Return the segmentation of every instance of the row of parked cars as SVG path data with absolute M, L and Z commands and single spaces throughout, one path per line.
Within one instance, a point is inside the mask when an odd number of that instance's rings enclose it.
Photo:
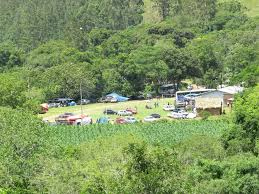
M 86 115 L 82 114 L 76 115 L 72 113 L 65 113 L 63 114 L 62 114 L 55 118 L 55 123 L 61 125 L 88 125 L 93 123 L 93 122 L 92 118 Z
M 116 111 L 111 109 L 105 109 L 103 112 L 104 115 L 108 115 L 102 117 L 98 119 L 96 123 L 103 124 L 112 122 L 118 124 L 130 124 L 140 122 L 140 121 L 135 118 L 134 115 L 138 113 L 136 109 L 130 108 L 126 108 L 128 109 Z M 64 113 L 55 118 L 55 123 L 57 124 L 72 125 L 88 125 L 93 123 L 93 119 L 91 117 L 82 114 L 76 115 L 72 113 Z M 175 108 L 174 106 L 170 105 L 164 105 L 163 108 L 165 111 L 169 111 L 171 112 L 167 114 L 168 117 L 176 119 L 192 119 L 196 117 L 196 111 L 191 112 L 191 113 L 187 112 L 183 109 L 179 108 Z M 143 122 L 153 122 L 157 121 L 161 118 L 160 114 L 155 113 L 148 116 L 146 116 L 143 120 Z M 114 120 L 112 120 L 107 116 L 110 115 L 115 115 L 120 116 Z
M 117 111 L 110 109 L 108 109 L 104 110 L 103 114 L 109 115 L 113 115 L 126 116 L 132 116 L 133 114 L 137 114 L 137 110 L 136 109 L 128 108 L 125 110 L 121 110 Z

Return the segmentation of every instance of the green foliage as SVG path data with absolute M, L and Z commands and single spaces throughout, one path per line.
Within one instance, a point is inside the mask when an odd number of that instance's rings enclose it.
M 0 44 L 0 72 L 10 69 L 17 66 L 21 66 L 23 62 L 23 52 L 15 47 L 12 43 L 4 43 Z
M 1 134 L 0 139 L 0 183 L 1 187 L 5 189 L 11 189 L 12 192 L 17 193 L 21 192 L 26 194 L 30 188 L 30 181 L 33 176 L 35 176 L 40 169 L 38 156 L 42 153 L 47 146 L 48 135 L 48 131 L 38 119 L 23 111 L 19 111 L 6 108 L 0 108 L 0 130 Z
M 202 119 L 202 120 L 206 120 L 211 116 L 210 112 L 206 111 L 202 111 L 200 114 L 200 115 Z
M 55 39 L 68 39 L 78 44 L 78 48 L 85 48 L 88 40 L 84 38 L 85 32 L 89 32 L 92 28 L 102 28 L 119 30 L 120 29 L 124 29 L 130 26 L 138 24 L 142 21 L 143 5 L 143 0 L 127 0 L 123 1 L 113 0 L 90 0 L 86 1 L 74 0 L 66 0 L 62 2 L 55 0 L 47 0 L 43 6 L 41 1 L 35 0 L 26 2 L 1 0 L 0 19 L 1 32 L 0 37 L 0 41 L 11 40 L 20 47 L 30 50 L 35 47 L 44 42 Z
M 126 157 L 129 158 L 126 167 L 126 171 L 125 175 L 127 194 L 128 192 L 139 193 L 137 192 L 146 193 L 173 193 L 178 191 L 183 191 L 182 184 L 179 180 L 182 178 L 181 173 L 180 162 L 176 158 L 176 154 L 165 149 L 158 147 L 148 153 L 145 145 L 129 144 L 129 146 L 125 149 Z
M 235 125 L 230 131 L 226 131 L 223 139 L 224 147 L 231 153 L 229 154 L 234 154 L 238 152 L 252 152 L 257 155 L 256 146 L 256 142 L 259 136 L 259 112 L 258 108 L 259 100 L 258 101 L 259 86 L 255 87 L 247 90 L 236 99 L 234 107 L 234 119 Z
M 134 125 L 111 125 L 107 126 L 103 125 L 96 125 L 81 127 L 73 127 L 61 126 L 53 127 L 50 136 L 55 137 L 58 139 L 56 143 L 62 145 L 73 145 L 82 143 L 82 142 L 95 140 L 97 138 L 105 138 L 113 135 L 118 134 L 132 133 L 143 138 L 147 142 L 151 144 L 160 144 L 165 146 L 169 146 L 179 142 L 188 137 L 195 135 L 209 134 L 213 136 L 220 136 L 222 130 L 230 128 L 228 122 L 219 120 L 212 121 L 191 121 L 173 122 L 175 123 L 167 122 L 159 122 L 152 124 L 145 124 L 141 123 Z
M 77 49 L 68 44 L 63 41 L 51 41 L 44 44 L 42 45 L 36 49 L 29 53 L 29 55 L 27 58 L 26 62 L 30 68 L 38 68 L 42 71 L 43 71 L 48 68 L 66 63 L 77 63 L 86 62 L 91 63 L 91 58 L 88 52 L 81 52 Z
M 256 193 L 259 188 L 258 175 L 259 177 L 258 170 L 259 169 L 258 162 L 258 158 L 251 155 L 239 155 L 227 158 L 223 161 L 204 160 L 199 162 L 199 164 L 193 168 L 190 172 L 189 177 L 189 181 L 196 185 L 193 188 L 193 192 L 212 193 L 218 192 L 221 193 Z M 193 182 L 194 179 L 197 182 Z
M 56 96 L 65 97 L 69 97 L 79 99 L 80 95 L 80 83 L 84 97 L 88 97 L 92 93 L 95 85 L 95 78 L 91 69 L 90 65 L 86 63 L 82 63 L 74 64 L 72 63 L 68 64 L 58 65 L 48 69 L 39 76 L 40 81 L 41 79 L 41 84 L 39 87 L 44 89 L 46 94 L 47 98 L 53 98 Z

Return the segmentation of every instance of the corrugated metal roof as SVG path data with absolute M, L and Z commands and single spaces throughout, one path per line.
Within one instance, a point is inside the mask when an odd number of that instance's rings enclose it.
M 243 87 L 237 86 L 230 86 L 223 88 L 219 89 L 219 91 L 230 94 L 236 94 L 241 92 L 245 89 Z

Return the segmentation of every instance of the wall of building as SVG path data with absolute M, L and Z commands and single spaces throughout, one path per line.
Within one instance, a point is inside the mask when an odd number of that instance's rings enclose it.
M 202 108 L 198 108 L 196 109 L 199 116 L 200 116 L 200 115 L 203 111 L 207 111 L 208 112 L 212 115 L 221 115 L 222 114 L 222 110 L 220 106 L 219 108 L 204 108 L 204 109 Z

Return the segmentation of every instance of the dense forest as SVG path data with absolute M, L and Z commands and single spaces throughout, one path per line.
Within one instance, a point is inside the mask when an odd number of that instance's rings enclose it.
M 218 2 L 214 1 L 162 0 L 154 0 L 151 7 L 159 20 L 155 22 L 143 22 L 146 8 L 143 0 L 136 0 L 118 1 L 114 0 L 62 1 L 52 0 L 45 3 L 36 0 L 30 1 L 1 1 L 0 16 L 0 69 L 1 73 L 0 86 L 0 105 L 14 107 L 30 107 L 34 110 L 35 105 L 55 97 L 64 97 L 79 98 L 79 86 L 82 82 L 83 94 L 85 98 L 96 99 L 107 93 L 115 91 L 127 96 L 135 96 L 147 89 L 156 92 L 161 84 L 174 83 L 179 85 L 183 79 L 192 79 L 196 83 L 209 88 L 214 88 L 220 84 L 242 84 L 246 86 L 254 86 L 258 80 L 258 17 L 249 17 L 246 13 L 246 8 L 237 1 Z
M 259 193 L 259 113 L 258 88 L 259 76 L 259 48 L 258 37 L 259 16 L 246 7 L 244 1 L 226 0 L 86 0 L 0 0 L 0 178 L 0 193 L 178 193 Z M 248 89 L 237 97 L 232 114 L 219 121 L 224 126 L 219 135 L 198 135 L 164 145 L 163 140 L 157 139 L 151 142 L 141 136 L 128 132 L 109 135 L 105 138 L 99 137 L 78 145 L 59 145 L 52 128 L 44 125 L 34 114 L 39 112 L 39 104 L 58 97 L 80 98 L 79 89 L 81 85 L 83 97 L 95 100 L 108 93 L 115 91 L 128 97 L 137 96 L 146 91 L 156 93 L 163 84 L 174 84 L 177 89 L 181 88 L 182 81 L 187 79 L 206 88 L 215 88 L 220 85 L 241 85 Z M 199 121 L 193 125 L 194 129 L 204 121 Z M 92 134 L 91 128 L 82 129 Z M 95 130 L 101 133 L 101 127 Z M 158 124 L 158 129 L 164 124 Z

